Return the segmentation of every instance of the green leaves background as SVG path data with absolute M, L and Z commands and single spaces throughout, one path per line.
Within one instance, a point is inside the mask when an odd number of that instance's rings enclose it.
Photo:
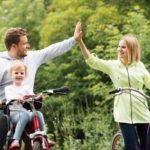
M 5 50 L 3 39 L 4 32 L 10 27 L 20 26 L 21 27 L 26 28 L 29 34 L 30 49 L 40 49 L 54 43 L 73 36 L 75 26 L 78 21 L 82 21 L 83 31 L 83 38 L 87 46 L 91 52 L 95 53 L 100 57 L 104 59 L 116 59 L 116 50 L 118 41 L 122 35 L 129 34 L 133 34 L 138 38 L 141 45 L 142 59 L 149 71 L 150 69 L 149 61 L 150 55 L 150 11 L 149 2 L 145 0 L 125 0 L 127 1 L 119 0 L 38 0 L 0 0 L 0 47 L 1 51 Z M 47 124 L 47 128 L 50 138 L 54 140 L 58 143 L 57 149 L 72 150 L 108 150 L 111 142 L 111 138 L 114 132 L 118 129 L 118 125 L 114 122 L 112 113 L 113 111 L 113 98 L 107 94 L 113 87 L 112 83 L 108 76 L 98 71 L 92 69 L 87 66 L 80 52 L 78 44 L 76 44 L 68 53 L 64 54 L 41 66 L 36 76 L 35 91 L 37 93 L 45 89 L 58 87 L 61 86 L 67 86 L 71 89 L 67 96 L 50 98 L 49 96 L 45 100 L 44 105 L 42 110 L 45 116 Z

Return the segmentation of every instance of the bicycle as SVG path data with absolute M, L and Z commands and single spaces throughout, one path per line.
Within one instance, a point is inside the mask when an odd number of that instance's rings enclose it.
M 123 137 L 121 131 L 117 131 L 113 136 L 110 147 L 110 150 L 122 150 L 124 145 Z M 124 88 L 119 88 L 109 92 L 109 94 L 113 94 L 115 96 L 119 95 L 123 93 L 128 93 L 133 95 L 134 96 L 135 96 L 131 91 L 138 93 L 142 96 L 147 99 L 150 99 L 150 96 L 149 96 L 145 94 L 141 91 L 137 89 L 126 87 L 122 87 Z M 138 142 L 137 149 L 138 150 L 140 150 L 140 147 Z
M 47 138 L 46 132 L 40 131 L 39 123 L 36 115 L 33 115 L 32 120 L 30 123 L 29 122 L 25 128 L 23 135 L 23 141 L 25 142 L 24 146 L 24 150 L 48 150 L 57 145 L 54 143 L 50 144 Z M 32 111 L 33 113 L 36 109 L 40 109 L 42 105 L 42 98 L 45 94 L 49 96 L 58 95 L 65 95 L 70 90 L 66 87 L 63 87 L 59 88 L 42 91 L 40 95 L 26 95 L 24 98 L 23 106 L 27 109 Z M 12 128 L 11 126 L 7 136 L 7 140 L 4 142 L 6 143 L 3 149 L 4 150 L 21 150 L 22 146 L 20 143 L 20 147 L 11 147 L 12 138 L 13 134 L 14 126 Z M 12 100 L 8 103 L 3 105 L 6 107 L 3 107 L 5 111 L 5 114 L 9 115 L 9 111 L 8 106 L 12 104 L 12 103 L 17 100 Z

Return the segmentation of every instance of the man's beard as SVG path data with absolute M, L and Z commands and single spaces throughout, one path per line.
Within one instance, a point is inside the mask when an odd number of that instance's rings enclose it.
M 23 58 L 27 56 L 27 52 L 25 53 L 18 53 L 18 57 L 21 58 Z

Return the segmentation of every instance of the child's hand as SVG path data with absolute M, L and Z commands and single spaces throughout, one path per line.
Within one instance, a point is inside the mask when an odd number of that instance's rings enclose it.
M 38 100 L 43 101 L 44 99 L 44 95 L 43 94 L 39 94 L 37 97 Z
M 0 99 L 0 107 L 2 107 L 2 101 Z
M 26 100 L 27 99 L 35 97 L 34 96 L 34 94 L 29 94 L 31 95 L 27 95 L 23 96 L 23 99 Z
M 23 102 L 23 98 L 16 98 L 17 103 L 22 103 Z

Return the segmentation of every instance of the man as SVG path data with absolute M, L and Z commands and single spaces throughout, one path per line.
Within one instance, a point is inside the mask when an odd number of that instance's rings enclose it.
M 10 79 L 8 74 L 8 70 L 12 62 L 16 60 L 20 60 L 20 61 L 24 62 L 27 67 L 28 76 L 27 77 L 25 81 L 25 82 L 29 87 L 33 89 L 34 87 L 35 76 L 37 71 L 40 66 L 41 65 L 47 61 L 52 59 L 70 50 L 75 44 L 78 40 L 81 35 L 80 27 L 80 23 L 77 23 L 76 27 L 75 28 L 74 36 L 68 39 L 58 43 L 49 46 L 41 50 L 35 51 L 27 51 L 28 45 L 28 41 L 27 34 L 25 30 L 21 28 L 11 28 L 6 31 L 4 38 L 4 40 L 7 51 L 3 52 L 0 53 L 0 97 L 1 102 L 6 100 L 5 99 L 4 90 L 5 87 L 13 82 Z M 2 146 L 3 148 L 3 137 L 5 140 L 5 136 L 1 137 L 1 130 L 4 135 L 4 131 L 2 131 L 3 126 L 4 125 L 0 125 L 0 150 Z M 43 120 L 43 118 L 40 119 Z

